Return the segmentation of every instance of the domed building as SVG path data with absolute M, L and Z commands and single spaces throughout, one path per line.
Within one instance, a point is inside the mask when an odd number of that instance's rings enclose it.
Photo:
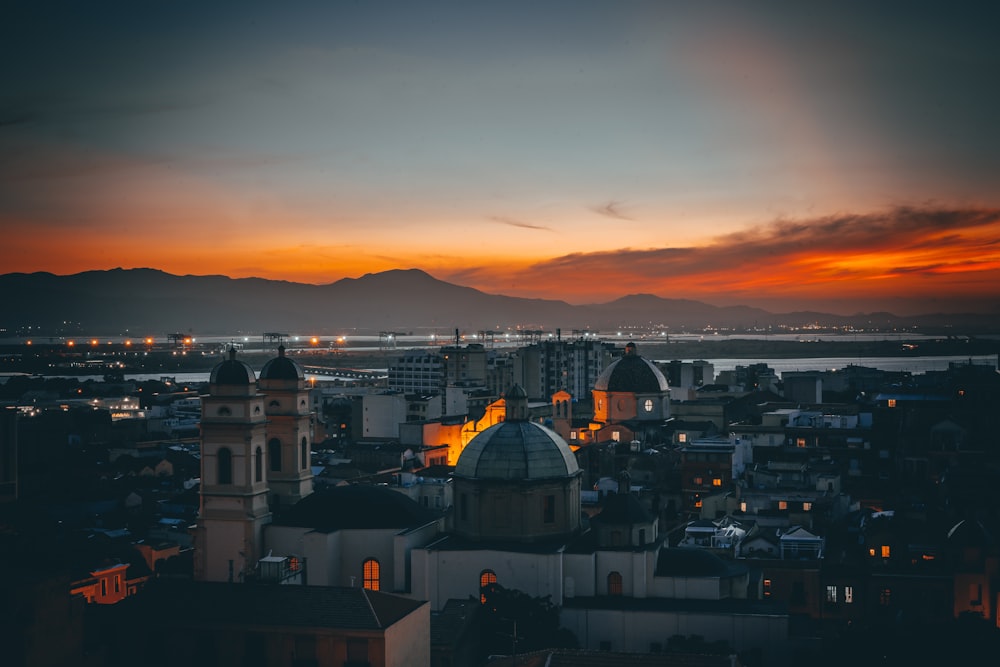
M 595 382 L 592 392 L 594 408 L 594 422 L 612 424 L 635 420 L 642 421 L 661 421 L 669 418 L 669 386 L 665 377 L 655 364 L 639 355 L 635 343 L 629 342 L 626 346 L 622 357 L 608 365 Z
M 459 457 L 454 474 L 455 494 L 457 509 L 454 524 L 456 534 L 474 540 L 493 539 L 528 542 L 571 535 L 580 528 L 580 493 L 582 472 L 570 447 L 558 434 L 540 424 L 528 421 L 527 394 L 516 384 L 505 396 L 506 413 L 503 421 L 488 428 L 472 439 Z

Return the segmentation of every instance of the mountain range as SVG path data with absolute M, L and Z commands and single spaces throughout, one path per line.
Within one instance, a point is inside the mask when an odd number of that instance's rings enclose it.
M 889 313 L 860 313 L 848 316 L 816 312 L 775 313 L 747 306 L 720 307 L 697 301 L 634 293 L 604 304 L 573 305 L 560 300 L 530 299 L 491 294 L 442 281 L 418 269 L 386 271 L 319 285 L 253 278 L 235 279 L 217 275 L 174 275 L 153 269 L 116 269 L 60 276 L 48 272 L 0 274 L 0 293 L 3 297 L 0 325 L 8 334 L 28 332 L 27 326 L 47 336 L 58 331 L 99 335 L 157 335 L 167 332 L 196 332 L 201 335 L 273 332 L 328 335 L 346 332 L 415 331 L 443 332 L 521 329 L 605 331 L 624 328 L 665 329 L 670 332 L 701 331 L 710 326 L 719 329 L 781 328 L 808 325 L 889 329 L 916 327 L 961 333 L 1000 332 L 1000 316 L 994 313 L 939 314 L 899 317 Z

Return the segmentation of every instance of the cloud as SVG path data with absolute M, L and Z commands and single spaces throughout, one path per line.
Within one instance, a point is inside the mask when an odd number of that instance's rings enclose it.
M 512 218 L 501 216 L 489 216 L 489 219 L 495 222 L 511 226 L 525 229 L 549 231 L 553 231 L 550 227 L 532 224 L 517 220 Z
M 594 212 L 600 215 L 611 218 L 621 220 L 633 220 L 633 218 L 626 215 L 621 209 L 623 205 L 621 202 L 612 200 L 603 204 L 589 207 Z

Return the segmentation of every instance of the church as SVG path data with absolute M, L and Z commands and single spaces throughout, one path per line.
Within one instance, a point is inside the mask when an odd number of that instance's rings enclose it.
M 208 396 L 203 397 L 201 511 L 196 532 L 196 578 L 206 581 L 246 581 L 278 566 L 283 583 L 363 587 L 430 603 L 431 612 L 441 611 L 450 600 L 478 599 L 486 587 L 494 584 L 549 600 L 560 608 L 560 620 L 584 648 L 633 652 L 657 652 L 675 635 L 700 635 L 708 641 L 725 640 L 737 650 L 757 650 L 773 656 L 788 638 L 788 613 L 751 592 L 758 584 L 746 567 L 701 550 L 669 548 L 654 517 L 632 493 L 609 494 L 599 513 L 589 517 L 581 511 L 582 472 L 572 448 L 556 431 L 528 418 L 527 394 L 516 384 L 505 394 L 503 419 L 475 435 L 462 450 L 453 473 L 454 505 L 443 515 L 433 513 L 389 487 L 345 486 L 311 494 L 308 453 L 312 441 L 305 376 L 300 366 L 281 351 L 262 368 L 259 379 L 233 352 L 212 371 Z M 668 384 L 654 364 L 640 357 L 631 343 L 623 357 L 609 365 L 594 386 L 595 421 L 600 428 L 622 426 L 635 430 L 666 417 L 669 411 Z

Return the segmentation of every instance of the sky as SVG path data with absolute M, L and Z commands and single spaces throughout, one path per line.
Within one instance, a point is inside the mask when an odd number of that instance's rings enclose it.
M 91 270 L 146 267 L 181 274 L 257 277 L 320 284 L 397 268 L 419 268 L 440 279 L 498 294 L 596 304 L 637 292 L 785 312 L 804 308 L 841 313 L 1000 312 L 1000 4 L 985 2 L 756 2 L 588 1 L 422 2 L 117 0 L 7 0 L 0 17 L 0 273 L 45 271 L 62 275 Z

